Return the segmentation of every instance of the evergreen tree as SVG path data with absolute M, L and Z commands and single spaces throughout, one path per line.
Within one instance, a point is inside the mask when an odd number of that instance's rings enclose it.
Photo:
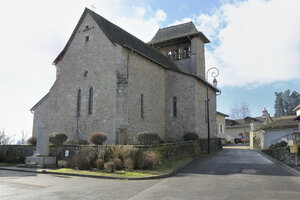
M 275 116 L 283 116 L 284 114 L 283 101 L 282 96 L 282 92 L 277 93 L 276 91 L 275 93 L 276 97 L 275 102 L 274 109 L 275 107 Z
M 300 104 L 300 95 L 298 92 L 294 91 L 290 94 L 290 90 L 286 90 L 283 92 L 275 93 L 275 95 L 276 97 L 274 106 L 275 110 L 275 116 L 296 115 L 294 114 L 296 114 L 293 110 L 296 106 Z

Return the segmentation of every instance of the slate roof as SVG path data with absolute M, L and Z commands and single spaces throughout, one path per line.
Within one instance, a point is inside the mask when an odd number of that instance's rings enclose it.
M 207 43 L 211 42 L 205 37 L 203 33 L 198 31 L 194 25 L 193 22 L 189 22 L 185 23 L 168 27 L 164 28 L 160 28 L 150 42 L 148 42 L 148 44 L 152 44 L 170 40 L 185 37 L 195 35 L 199 35 L 202 40 L 206 43 Z
M 226 117 L 228 117 L 230 116 L 221 112 L 217 111 L 217 114 L 222 115 Z
M 298 127 L 298 122 L 294 120 L 295 116 L 286 116 L 276 119 L 271 123 L 266 125 L 262 125 L 260 128 L 260 129 L 265 130 L 279 129 L 288 128 L 294 128 Z
M 248 126 L 247 127 L 253 122 L 254 123 L 264 123 L 264 121 L 265 119 L 261 117 L 246 117 L 243 119 L 236 119 L 234 120 L 230 119 L 226 119 L 226 128 L 231 128 L 244 127 Z
M 139 39 L 107 20 L 101 16 L 86 7 L 83 13 L 79 22 L 67 44 L 63 50 L 54 61 L 54 64 L 58 63 L 62 59 L 70 44 L 76 32 L 75 30 L 77 29 L 84 16 L 88 13 L 92 16 L 102 30 L 114 45 L 116 43 L 126 48 L 130 48 L 131 49 L 154 62 L 168 69 L 181 72 L 180 68 L 174 63 L 165 56 L 160 53 Z
M 33 106 L 30 110 L 30 111 L 34 111 L 37 107 L 49 97 L 50 93 L 49 91 L 44 97 Z
M 87 13 L 89 13 L 94 19 L 102 30 L 113 44 L 117 43 L 118 44 L 125 48 L 127 48 L 156 63 L 166 69 L 190 76 L 202 82 L 206 85 L 218 92 L 220 92 L 220 90 L 209 83 L 204 79 L 200 77 L 190 74 L 181 71 L 179 67 L 172 61 L 167 57 L 162 54 L 139 39 L 122 29 L 91 10 L 86 7 L 82 15 L 66 45 L 62 51 L 57 57 L 52 64 L 57 64 L 63 57 L 66 52 L 76 33 L 76 31 Z M 200 31 L 196 34 L 202 34 Z

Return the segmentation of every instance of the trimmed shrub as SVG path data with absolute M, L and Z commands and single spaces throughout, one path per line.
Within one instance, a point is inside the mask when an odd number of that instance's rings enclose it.
M 107 139 L 107 135 L 105 133 L 99 132 L 93 132 L 89 137 L 88 141 L 92 144 L 98 145 L 102 145 L 106 140 Z
M 155 144 L 159 144 L 161 140 L 160 136 L 158 134 L 147 132 L 141 132 L 137 134 L 136 134 L 134 138 L 134 143 L 142 145 L 148 145 Z
M 95 162 L 96 167 L 101 170 L 104 168 L 104 161 L 101 159 L 97 159 Z
M 141 170 L 142 169 L 154 169 L 156 167 L 157 163 L 157 155 L 152 151 L 143 151 L 145 152 L 141 152 L 140 156 L 139 154 L 138 165 Z
M 195 133 L 191 132 L 190 133 L 186 133 L 183 137 L 184 141 L 186 141 L 199 140 L 199 136 Z
M 77 162 L 77 166 L 79 170 L 89 170 L 91 166 L 90 165 L 90 160 L 86 157 L 82 157 L 78 158 Z
M 27 141 L 27 144 L 31 145 L 36 146 L 37 141 L 37 137 L 35 136 L 30 137 Z
M 116 170 L 116 166 L 115 166 L 114 162 L 110 161 L 108 163 L 107 161 L 104 165 L 104 167 L 105 171 L 111 173 L 115 171 Z
M 127 171 L 132 171 L 134 167 L 134 163 L 133 159 L 129 158 L 128 158 L 124 160 L 124 166 Z
M 127 146 L 122 146 L 122 148 L 121 148 L 119 153 L 120 155 L 123 159 L 124 160 L 128 158 L 132 158 L 130 159 L 135 160 L 137 155 L 138 149 L 132 146 L 126 145 Z
M 49 142 L 53 144 L 54 145 L 58 146 L 62 146 L 62 145 L 67 139 L 68 138 L 66 134 L 64 133 L 58 132 L 54 132 L 50 134 L 49 137 Z
M 118 170 L 122 169 L 123 165 L 122 167 L 122 161 L 118 158 L 113 158 L 112 161 L 115 165 L 115 169 Z

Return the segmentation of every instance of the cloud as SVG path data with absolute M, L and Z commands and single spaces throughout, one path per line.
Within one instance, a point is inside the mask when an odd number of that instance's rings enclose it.
M 187 17 L 185 18 L 184 18 L 180 20 L 176 20 L 172 23 L 167 26 L 171 26 L 180 24 L 189 22 L 194 21 L 196 21 L 192 19 L 194 18 Z
M 162 10 L 160 9 L 156 11 L 156 18 L 158 21 L 162 21 L 166 19 L 167 17 L 166 13 Z
M 223 86 L 249 86 L 254 87 L 261 84 L 271 83 L 277 81 L 283 81 L 300 77 L 300 61 L 299 57 L 300 53 L 300 1 L 294 0 L 271 0 L 267 1 L 261 0 L 250 0 L 246 1 L 230 3 L 224 4 L 211 15 L 203 14 L 198 17 L 196 21 L 197 28 L 210 38 L 212 42 L 208 47 L 206 53 L 206 67 L 218 66 L 220 70 L 219 83 Z
M 5 129 L 7 134 L 12 135 L 20 135 L 22 130 L 31 132 L 32 126 L 32 115 L 28 110 L 48 92 L 55 79 L 55 68 L 52 64 L 53 61 L 63 48 L 69 38 L 79 19 L 85 7 L 91 8 L 93 4 L 96 12 L 146 42 L 150 40 L 158 29 L 161 22 L 167 19 L 166 13 L 161 9 L 154 10 L 149 6 L 138 7 L 128 1 L 114 0 L 66 0 L 62 1 L 58 0 L 47 1 L 33 0 L 22 1 L 16 0 L 11 0 L 1 4 L 0 11 L 0 22 L 2 28 L 0 34 L 1 47 L 0 51 L 1 57 L 0 92 L 1 92 L 0 109 L 2 113 L 0 116 L 0 130 Z

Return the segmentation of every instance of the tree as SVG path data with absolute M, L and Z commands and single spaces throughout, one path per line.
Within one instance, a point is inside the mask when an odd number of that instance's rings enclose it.
M 233 119 L 242 119 L 248 116 L 250 116 L 249 103 L 245 102 L 241 102 L 243 103 L 237 104 L 231 107 L 231 112 L 230 117 Z
M 26 134 L 23 130 L 20 137 L 20 138 L 17 143 L 19 145 L 26 144 L 28 137 L 28 131 Z
M 295 113 L 293 110 L 296 106 L 300 104 L 300 95 L 298 92 L 294 91 L 291 93 L 290 94 L 290 90 L 286 90 L 283 92 L 275 92 L 275 97 L 276 95 L 274 107 L 275 109 L 275 116 L 282 116 L 291 115 L 295 115 Z
M 14 141 L 12 141 L 12 137 L 10 136 L 8 136 L 6 135 L 4 130 L 0 131 L 0 145 L 3 145 L 10 144 Z

